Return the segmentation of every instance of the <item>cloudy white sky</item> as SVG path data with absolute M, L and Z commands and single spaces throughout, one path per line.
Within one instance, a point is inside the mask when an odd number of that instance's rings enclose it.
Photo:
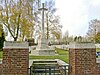
M 62 31 L 63 33 L 67 31 L 67 30 L 69 31 L 69 35 L 85 35 L 88 29 L 88 22 L 93 19 L 100 19 L 100 0 L 55 0 L 56 6 L 57 10 L 58 8 L 57 14 L 59 14 L 61 18 L 61 23 L 63 26 Z

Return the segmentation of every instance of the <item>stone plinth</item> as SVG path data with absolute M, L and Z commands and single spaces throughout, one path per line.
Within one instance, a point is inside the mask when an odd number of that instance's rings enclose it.
M 36 50 L 31 50 L 31 54 L 34 55 L 43 55 L 41 56 L 50 55 L 55 55 L 55 50 L 52 48 L 48 46 L 48 42 L 47 39 L 43 38 L 39 40 L 38 43 L 38 47 L 37 45 Z
M 40 49 L 42 50 L 32 50 L 31 53 L 33 55 L 39 55 L 43 56 L 48 55 L 55 55 L 55 51 L 52 49 L 42 49 L 44 50 Z
M 96 49 L 94 44 L 90 43 L 72 43 L 71 45 L 70 43 L 69 50 L 69 57 L 70 71 L 70 75 L 96 75 L 95 71 L 96 73 Z
M 28 75 L 28 71 L 29 61 L 29 54 L 28 43 L 26 42 L 6 42 L 4 43 L 3 54 L 2 69 L 2 75 Z

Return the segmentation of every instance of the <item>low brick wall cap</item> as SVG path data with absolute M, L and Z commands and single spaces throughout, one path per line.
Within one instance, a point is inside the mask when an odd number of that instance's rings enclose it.
M 82 43 L 72 42 L 74 43 L 70 43 L 69 48 L 81 49 L 84 48 L 96 48 L 95 44 L 91 43 Z
M 4 42 L 4 47 L 2 48 L 29 48 L 28 43 L 29 42 L 24 42 L 12 41 L 6 41 L 8 42 Z

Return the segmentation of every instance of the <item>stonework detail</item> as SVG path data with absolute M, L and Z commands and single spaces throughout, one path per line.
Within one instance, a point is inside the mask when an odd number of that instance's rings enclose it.
M 4 42 L 4 48 L 28 48 L 28 42 L 21 42 L 15 41 L 17 42 L 11 41 L 6 41 L 8 42 Z
M 28 54 L 28 49 L 4 49 L 3 52 L 4 52 L 3 55 L 3 61 L 2 68 L 3 66 L 2 73 L 2 74 L 7 75 L 12 75 L 10 74 L 15 75 L 27 75 L 28 71 L 28 60 L 30 59 L 27 58 L 28 56 L 27 52 Z
M 74 42 L 74 45 L 70 46 L 69 51 L 69 57 L 70 71 L 70 75 L 100 75 L 100 64 L 97 64 L 96 61 L 96 49 L 94 45 L 92 44 L 90 44 L 90 47 L 88 42 L 87 45 L 85 44 L 86 45 L 82 44 L 78 44 L 78 46 L 76 42 L 76 45 Z M 72 47 L 73 46 L 75 47 Z
M 10 49 L 10 47 L 7 46 L 9 45 L 5 45 L 8 47 L 4 47 L 3 52 L 2 69 L 1 67 L 2 70 L 1 75 L 28 75 L 29 60 L 29 51 L 28 50 L 30 49 L 23 47 L 23 43 L 22 45 L 20 44 L 22 47 L 23 48 L 17 48 L 19 47 L 14 48 L 16 47 L 13 48 L 13 45 Z M 17 44 L 18 46 L 18 43 Z

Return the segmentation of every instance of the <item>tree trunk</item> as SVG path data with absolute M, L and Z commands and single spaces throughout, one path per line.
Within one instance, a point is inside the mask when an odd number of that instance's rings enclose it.
M 14 37 L 14 41 L 17 41 L 17 37 Z

